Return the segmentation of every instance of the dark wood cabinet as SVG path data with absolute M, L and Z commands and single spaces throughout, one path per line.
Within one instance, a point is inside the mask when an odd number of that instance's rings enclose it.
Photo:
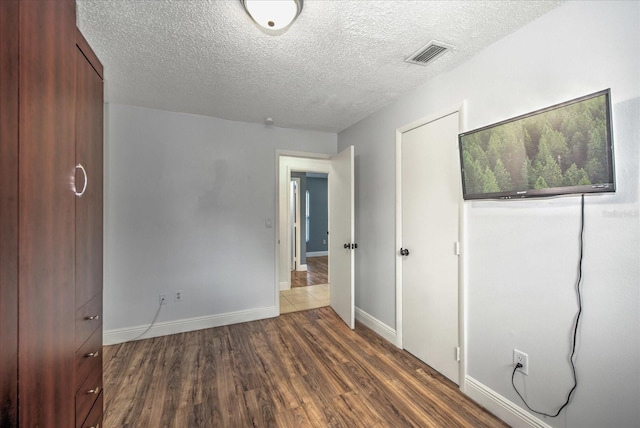
M 83 166 L 88 182 L 84 181 L 85 177 L 76 176 L 76 182 L 86 186 L 84 194 L 76 200 L 76 287 L 75 302 L 78 309 L 102 291 L 103 262 L 103 140 L 103 89 L 102 66 L 80 32 L 78 30 L 76 45 L 76 117 L 75 128 L 76 150 L 76 164 Z
M 98 332 L 101 348 L 102 230 L 102 67 L 75 28 L 75 0 L 0 0 L 0 326 L 0 427 L 68 427 L 83 423 L 98 401 L 84 405 L 87 414 L 77 416 L 76 395 L 86 380 L 77 377 L 77 353 L 84 343 L 78 343 L 77 330 L 88 339 Z M 89 324 L 78 327 L 78 313 L 82 308 L 100 313 L 99 322 L 87 320 Z M 85 194 L 80 198 L 75 194 L 85 183 L 83 169 L 76 166 L 84 162 L 89 180 Z M 91 377 L 101 383 L 101 369 Z
M 74 392 L 69 380 L 74 377 L 73 350 L 76 332 L 68 326 L 74 321 L 75 304 L 72 297 L 75 293 L 74 269 L 75 261 L 75 197 L 70 179 L 74 172 L 75 150 L 74 128 L 75 122 L 75 86 L 73 70 L 68 67 L 74 63 L 75 19 L 75 5 L 73 1 L 19 1 L 19 14 L 18 127 L 19 131 L 18 146 L 18 321 L 19 425 L 25 427 L 48 426 L 71 426 L 75 421 L 74 402 L 68 399 Z
M 102 415 L 102 293 L 103 261 L 103 70 L 100 62 L 80 32 L 76 32 L 75 70 L 76 82 L 75 105 L 75 127 L 76 191 L 83 194 L 75 199 L 75 340 L 76 352 L 75 381 L 76 427 L 89 426 L 96 426 L 96 418 Z M 95 408 L 100 405 L 100 412 Z

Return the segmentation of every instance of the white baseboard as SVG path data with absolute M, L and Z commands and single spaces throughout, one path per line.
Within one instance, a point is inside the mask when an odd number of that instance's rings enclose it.
M 355 318 L 363 324 L 393 344 L 395 344 L 396 338 L 396 330 L 383 323 L 376 318 L 372 316 L 366 312 L 355 306 Z
M 245 322 L 275 317 L 279 316 L 279 308 L 273 306 L 264 308 L 247 310 L 207 316 L 158 323 L 151 328 L 140 340 L 179 333 Z M 148 325 L 110 330 L 103 332 L 103 345 L 109 345 L 127 342 L 132 340 L 145 331 Z
M 541 420 L 535 417 L 512 402 L 473 378 L 466 375 L 465 382 L 465 392 L 468 396 L 491 412 L 496 416 L 512 426 L 517 427 L 546 428 L 553 428 Z
M 314 252 L 306 252 L 306 257 L 315 257 L 324 256 L 328 256 L 328 251 L 316 251 Z
M 302 272 L 306 272 L 307 270 L 307 264 L 299 264 L 297 270 L 298 271 Z
M 291 286 L 290 282 L 284 281 L 285 282 L 280 282 L 280 290 L 287 290 L 291 288 Z

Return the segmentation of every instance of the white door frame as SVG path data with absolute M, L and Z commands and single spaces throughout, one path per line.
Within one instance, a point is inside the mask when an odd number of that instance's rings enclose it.
M 275 299 L 275 305 L 279 314 L 280 302 L 280 290 L 291 289 L 291 272 L 289 268 L 290 246 L 291 241 L 289 223 L 289 186 L 292 171 L 327 173 L 330 181 L 330 160 L 333 155 L 293 151 L 276 150 L 276 217 L 275 264 L 275 283 L 274 287 Z
M 454 113 L 459 113 L 459 133 L 464 132 L 466 128 L 465 102 L 463 101 L 440 112 L 417 120 L 396 129 L 396 246 L 395 250 L 396 260 L 396 346 L 403 349 L 402 334 L 402 293 L 403 281 L 402 274 L 403 260 L 399 253 L 402 243 L 402 137 L 404 133 Z M 465 213 L 463 200 L 461 196 L 459 203 L 459 227 L 460 257 L 458 265 L 458 314 L 460 358 L 459 371 L 459 387 L 464 393 L 465 389 L 466 363 L 466 284 L 464 276 L 465 266 L 464 250 L 466 246 L 465 233 Z

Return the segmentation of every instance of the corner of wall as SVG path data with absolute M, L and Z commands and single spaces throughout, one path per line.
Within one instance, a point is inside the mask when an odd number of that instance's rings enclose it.
M 395 345 L 396 343 L 396 330 L 392 328 L 385 324 L 366 312 L 359 308 L 355 306 L 355 316 L 356 320 L 360 322 L 372 330 L 386 340 Z
M 524 410 L 520 407 L 478 381 L 470 376 L 465 376 L 463 390 L 465 394 L 499 418 L 514 427 L 549 428 L 553 428 Z

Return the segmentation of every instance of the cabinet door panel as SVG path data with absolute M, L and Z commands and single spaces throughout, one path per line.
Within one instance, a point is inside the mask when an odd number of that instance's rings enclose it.
M 82 423 L 82 428 L 99 428 L 102 426 L 103 412 L 103 398 L 104 394 L 100 392 L 100 394 L 83 425 Z
M 18 314 L 18 240 L 18 207 L 17 202 L 18 180 L 18 22 L 15 18 L 18 14 L 18 1 L 0 1 L 0 91 L 0 277 L 0 335 L 2 347 L 0 358 L 0 426 L 17 426 Z
M 100 293 L 76 311 L 76 318 L 75 329 L 76 333 L 75 342 L 76 348 L 80 348 L 85 342 L 102 323 L 102 294 Z
M 74 425 L 74 387 L 75 255 L 75 198 L 72 187 L 75 158 L 74 120 L 75 94 L 74 52 L 75 30 L 75 2 L 71 0 L 52 1 L 20 1 L 19 96 L 19 247 L 19 425 L 29 427 L 48 426 L 69 427 Z
M 76 427 L 80 428 L 90 412 L 98 396 L 102 390 L 102 367 L 96 367 L 88 376 L 82 385 L 81 385 L 76 394 Z
M 102 329 L 100 326 L 75 354 L 76 366 L 76 384 L 74 390 L 74 396 L 89 374 L 94 371 L 101 371 L 102 363 Z
M 102 283 L 103 267 L 102 263 L 103 251 L 102 239 L 103 227 L 103 103 L 103 84 L 102 80 L 80 49 L 76 47 L 76 161 L 85 168 L 88 180 L 85 193 L 76 200 L 76 308 L 80 307 L 102 291 Z M 80 176 L 76 179 L 84 184 L 84 177 Z

